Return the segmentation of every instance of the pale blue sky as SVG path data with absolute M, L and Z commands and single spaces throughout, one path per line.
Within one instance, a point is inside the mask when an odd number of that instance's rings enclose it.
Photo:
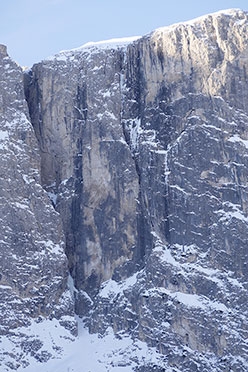
M 223 9 L 238 8 L 248 11 L 248 0 L 242 0 L 120 0 L 43 0 L 0 0 L 0 12 L 1 16 L 0 29 L 0 43 L 7 45 L 10 56 L 20 64 L 28 66 L 62 50 L 78 47 L 89 41 L 96 41 L 114 38 L 147 34 L 156 28 L 187 20 Z

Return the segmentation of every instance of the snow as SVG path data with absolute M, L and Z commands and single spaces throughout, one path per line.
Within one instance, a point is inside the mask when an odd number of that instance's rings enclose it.
M 188 262 L 179 263 L 176 259 L 176 257 L 198 254 L 202 249 L 194 244 L 188 245 L 173 244 L 174 253 L 177 256 L 172 255 L 171 250 L 164 245 L 162 243 L 158 235 L 154 232 L 151 233 L 157 240 L 155 247 L 153 251 L 158 256 L 160 261 L 164 264 L 168 264 L 173 266 L 173 268 L 179 270 L 178 272 L 186 278 L 192 275 L 202 274 L 204 278 L 213 282 L 217 284 L 220 289 L 227 290 L 226 281 L 227 281 L 233 286 L 243 289 L 243 285 L 236 278 L 232 278 L 232 272 L 229 273 L 223 277 L 223 274 L 220 270 L 208 267 L 202 267 L 199 263 L 193 262 Z M 216 309 L 219 307 L 222 311 L 227 310 L 222 307 L 222 304 L 212 303 L 211 307 Z M 187 298 L 190 299 L 190 303 L 196 303 L 196 301 L 192 301 L 193 298 L 183 296 L 185 297 L 178 302 L 182 302 L 186 304 Z M 201 254 L 202 259 L 204 254 Z M 202 305 L 199 306 L 202 308 Z
M 241 211 L 237 209 L 233 211 L 226 211 L 222 209 L 219 210 L 214 213 L 221 215 L 220 216 L 220 221 L 223 222 L 227 223 L 233 219 L 233 218 L 241 221 L 244 223 L 248 223 L 248 217 L 244 215 Z
M 131 146 L 132 150 L 137 150 L 138 147 L 138 143 L 139 137 L 143 130 L 142 131 L 141 124 L 141 119 L 139 118 L 135 118 L 137 119 L 134 119 L 133 123 L 130 129 L 130 134 Z
M 152 296 L 161 293 L 168 295 L 170 298 L 176 301 L 189 308 L 193 308 L 200 309 L 204 311 L 215 311 L 228 312 L 228 310 L 226 306 L 220 302 L 214 301 L 209 300 L 207 297 L 194 294 L 185 293 L 177 291 L 173 292 L 163 287 L 156 287 L 158 288 L 153 288 L 146 291 L 144 293 L 145 296 Z
M 103 112 L 105 113 L 99 113 L 96 115 L 99 120 L 101 120 L 104 118 L 102 117 L 107 117 L 114 121 L 117 119 L 115 115 L 111 112 L 107 111 Z
M 68 278 L 68 287 L 71 294 L 71 297 L 74 298 L 74 293 L 78 293 L 78 291 L 75 286 L 74 283 L 74 281 L 71 275 L 69 275 Z
M 25 183 L 28 184 L 32 183 L 34 180 L 34 179 L 26 175 L 22 175 L 22 177 Z
M 114 93 L 112 91 L 111 93 L 108 89 L 108 91 L 102 93 L 102 95 L 104 98 L 108 97 L 106 98 L 112 97 L 110 96 Z
M 228 310 L 225 305 L 216 301 L 211 301 L 208 299 L 198 295 L 194 294 L 189 294 L 178 292 L 176 292 L 171 296 L 188 307 L 199 308 L 203 309 L 204 310 L 209 307 L 213 310 L 217 310 L 225 312 L 229 311 Z
M 23 209 L 26 210 L 31 213 L 29 206 L 27 204 L 16 202 L 12 202 L 14 203 L 10 203 L 15 206 L 19 209 Z
M 116 338 L 111 327 L 108 328 L 104 336 L 100 337 L 96 334 L 90 334 L 84 325 L 82 320 L 78 319 L 79 329 L 79 335 L 75 338 L 71 336 L 69 332 L 59 324 L 58 320 L 44 320 L 38 323 L 34 321 L 28 328 L 23 327 L 19 329 L 20 334 L 31 337 L 35 341 L 40 340 L 43 345 L 38 352 L 47 350 L 53 357 L 47 361 L 42 363 L 34 359 L 31 352 L 26 354 L 29 364 L 27 367 L 22 367 L 18 368 L 18 372 L 99 372 L 131 372 L 144 361 L 144 356 L 148 363 L 158 363 L 160 356 L 154 348 L 148 348 L 145 343 L 137 340 L 133 341 L 130 336 L 126 335 Z M 4 336 L 0 345 L 4 350 L 5 353 L 9 352 L 10 354 L 14 352 L 19 353 L 13 341 L 8 339 Z M 4 360 L 7 361 L 7 356 Z M 9 371 L 8 369 L 3 371 Z
M 107 281 L 103 284 L 102 288 L 99 293 L 100 298 L 105 298 L 112 299 L 118 294 L 123 293 L 123 291 L 134 285 L 137 281 L 137 277 L 140 272 L 138 272 L 133 275 L 125 280 L 121 282 L 117 282 L 111 279 Z
M 7 285 L 0 285 L 0 289 L 4 289 L 4 290 L 8 289 L 12 290 L 12 287 L 11 287 Z
M 82 49 L 86 49 L 94 47 L 100 49 L 116 49 L 120 47 L 126 46 L 141 38 L 141 36 L 134 36 L 134 37 L 114 38 L 112 39 L 95 42 L 92 41 L 85 44 L 78 48 L 72 49 L 72 51 L 81 51 Z
M 169 185 L 170 189 L 175 189 L 182 193 L 186 195 L 191 195 L 189 193 L 184 190 L 184 189 L 177 185 Z
M 111 279 L 105 284 L 105 285 L 99 293 L 100 297 L 105 298 L 109 298 L 116 294 L 120 292 L 120 288 L 119 284 L 115 281 Z
M 67 178 L 61 181 L 61 185 L 62 185 L 66 186 L 67 182 L 68 184 L 69 178 Z M 54 184 L 50 185 L 52 186 L 56 185 Z
M 72 49 L 68 50 L 63 50 L 54 56 L 51 56 L 45 59 L 45 61 L 51 61 L 55 60 L 60 61 L 67 61 L 67 59 L 71 57 L 73 58 L 74 54 L 79 52 L 79 53 L 84 51 L 91 52 L 95 50 L 107 50 L 123 48 L 127 47 L 130 44 L 141 38 L 141 36 L 132 36 L 134 37 L 116 38 L 95 42 L 92 41 L 85 44 L 77 48 Z
M 243 144 L 248 150 L 248 140 L 245 140 L 240 137 L 236 134 L 234 135 L 228 139 L 228 141 L 233 143 L 237 142 Z
M 52 202 L 55 206 L 57 202 L 57 194 L 53 192 L 49 192 L 48 190 L 47 194 L 49 198 Z
M 36 244 L 37 243 L 41 245 L 45 246 L 46 249 L 53 254 L 58 255 L 60 255 L 64 253 L 64 251 L 61 245 L 55 243 L 49 239 L 45 241 L 41 240 L 36 240 Z
M 160 254 L 160 258 L 161 262 L 168 264 L 170 264 L 175 267 L 181 268 L 181 266 L 175 259 L 172 255 L 169 249 L 164 246 L 163 246 L 158 243 L 155 247 L 153 251 Z
M 201 22 L 207 17 L 212 16 L 216 18 L 224 15 L 231 16 L 236 14 L 234 13 L 241 11 L 239 8 L 232 8 L 230 9 L 222 10 L 202 16 L 196 18 L 189 21 L 184 22 L 184 24 L 192 24 L 196 23 Z
M 204 128 L 211 129 L 221 132 L 222 130 L 222 129 L 213 125 L 208 124 L 204 124 L 202 125 Z
M 159 31 L 165 32 L 165 31 L 169 32 L 179 26 L 186 25 L 184 26 L 190 25 L 194 26 L 195 25 L 201 23 L 207 18 L 211 16 L 215 18 L 220 17 L 224 15 L 229 16 L 235 15 L 236 13 L 242 11 L 238 8 L 232 8 L 230 9 L 222 10 L 212 13 L 195 18 L 187 21 L 183 22 L 176 23 L 169 26 L 161 27 L 156 29 L 155 32 L 161 32 Z
M 227 280 L 234 286 L 238 287 L 240 289 L 244 289 L 243 285 L 235 278 L 227 277 Z
M 9 137 L 9 135 L 7 131 L 5 131 L 1 130 L 0 133 L 0 141 L 4 141 L 8 139 Z

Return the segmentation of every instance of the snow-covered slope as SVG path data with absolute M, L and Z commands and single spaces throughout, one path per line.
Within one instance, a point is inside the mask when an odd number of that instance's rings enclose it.
M 112 372 L 130 372 L 142 364 L 145 358 L 148 363 L 163 363 L 162 359 L 157 353 L 155 348 L 149 348 L 145 343 L 138 340 L 134 341 L 128 334 L 124 334 L 120 337 L 115 336 L 111 328 L 108 329 L 103 337 L 96 334 L 90 334 L 79 318 L 79 335 L 75 340 L 70 333 L 60 326 L 59 322 L 55 320 L 50 321 L 48 320 L 42 323 L 32 323 L 29 327 L 19 328 L 20 336 L 22 333 L 30 337 L 35 333 L 36 335 L 30 348 L 25 350 L 25 359 L 28 366 L 18 368 L 18 372 L 80 372 L 84 371 L 101 372 L 107 371 Z M 22 353 L 21 347 L 18 347 L 6 337 L 5 346 L 5 353 Z M 39 358 L 34 358 L 33 353 L 34 349 L 38 347 L 43 344 L 39 351 Z M 168 372 L 173 370 L 169 369 Z

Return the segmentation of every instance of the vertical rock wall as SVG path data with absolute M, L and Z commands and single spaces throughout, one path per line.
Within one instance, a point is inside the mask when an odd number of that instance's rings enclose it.
M 97 291 L 101 282 L 112 277 L 115 269 L 131 259 L 137 244 L 137 200 L 139 192 L 138 177 L 130 150 L 125 140 L 121 123 L 123 86 L 122 68 L 124 55 L 122 50 L 103 50 L 93 47 L 67 57 L 66 63 L 58 58 L 34 66 L 30 76 L 26 76 L 26 88 L 31 117 L 40 146 L 43 172 L 43 183 L 47 190 L 56 198 L 55 205 L 62 218 L 67 242 L 66 248 L 70 269 L 78 290 Z
M 245 299 L 247 295 L 247 153 L 248 149 L 247 124 L 247 32 L 248 25 L 247 14 L 237 9 L 204 17 L 193 22 L 160 29 L 124 47 L 119 45 L 96 45 L 62 53 L 35 66 L 26 78 L 26 92 L 31 118 L 40 147 L 42 181 L 61 216 L 66 237 L 66 249 L 70 270 L 78 290 L 77 313 L 86 313 L 90 302 L 91 310 L 88 323 L 92 331 L 104 333 L 111 324 L 116 333 L 125 331 L 155 347 L 162 354 L 160 367 L 145 365 L 139 370 L 146 371 L 158 368 L 178 368 L 184 370 L 246 371 L 247 361 L 247 312 Z M 92 297 L 91 303 L 84 291 Z

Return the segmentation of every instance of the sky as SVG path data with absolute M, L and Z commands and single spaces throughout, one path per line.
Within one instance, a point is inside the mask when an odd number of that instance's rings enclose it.
M 7 45 L 9 55 L 21 66 L 29 66 L 63 50 L 79 47 L 87 42 L 104 40 L 121 37 L 140 36 L 147 34 L 157 28 L 188 20 L 224 9 L 237 8 L 248 11 L 248 0 L 242 0 L 118 0 L 17 0 L 0 0 L 0 12 L 1 16 L 0 29 L 0 44 Z

